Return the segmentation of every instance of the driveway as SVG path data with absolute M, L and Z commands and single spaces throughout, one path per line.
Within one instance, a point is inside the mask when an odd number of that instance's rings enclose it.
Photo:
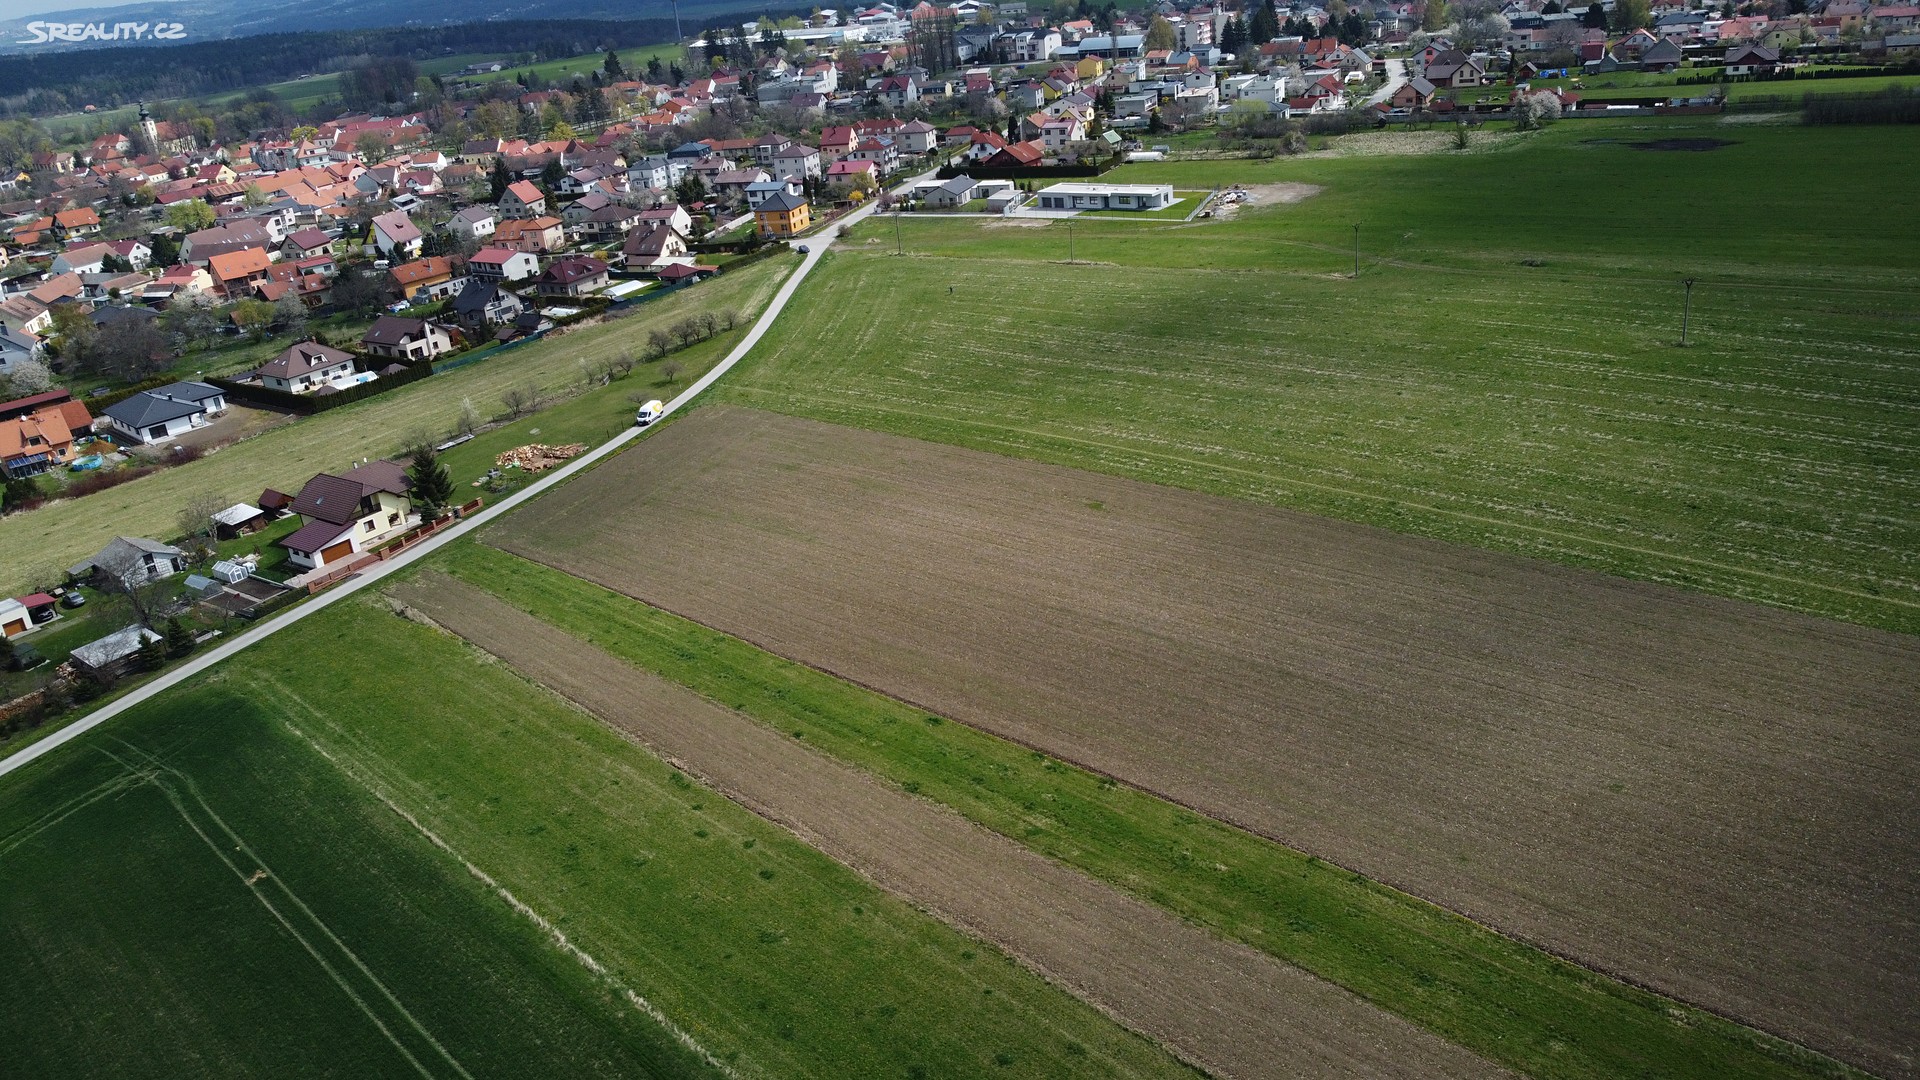
M 1379 90 L 1367 98 L 1365 104 L 1369 106 L 1388 101 L 1395 92 L 1409 81 L 1406 63 L 1400 59 L 1387 59 L 1386 63 L 1388 76 L 1386 84 Z

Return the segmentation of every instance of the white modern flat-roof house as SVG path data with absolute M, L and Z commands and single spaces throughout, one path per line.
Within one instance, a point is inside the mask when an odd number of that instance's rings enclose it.
M 1135 185 L 1084 183 L 1059 183 L 1038 192 L 1035 208 L 1042 210 L 1151 210 L 1163 208 L 1176 202 L 1172 185 Z

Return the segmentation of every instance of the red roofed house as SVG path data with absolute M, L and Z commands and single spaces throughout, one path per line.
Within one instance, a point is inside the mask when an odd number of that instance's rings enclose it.
M 256 282 L 269 280 L 272 264 L 267 252 L 259 248 L 248 248 L 239 251 L 213 255 L 209 261 L 208 270 L 214 282 L 215 291 L 224 298 L 231 300 L 239 299 L 249 293 Z
M 0 474 L 10 478 L 31 476 L 64 466 L 72 460 L 74 443 L 77 437 L 91 434 L 92 418 L 82 402 L 68 400 L 41 406 L 31 412 L 0 421 Z
M 429 290 L 452 281 L 454 274 L 451 260 L 445 257 L 429 257 L 400 265 L 391 269 L 388 276 L 391 285 L 401 298 L 411 301 L 421 290 Z
M 504 247 L 492 246 L 482 249 L 469 259 L 468 268 L 470 275 L 476 278 L 497 281 L 520 281 L 531 277 L 539 272 L 538 260 L 532 253 Z
M 1010 144 L 985 159 L 984 164 L 990 167 L 1025 167 L 1039 164 L 1045 156 L 1044 145 L 1036 140 Z
M 492 239 L 495 245 L 522 251 L 539 253 L 556 251 L 565 245 L 564 227 L 560 219 L 552 217 L 538 217 L 530 219 L 511 219 L 499 223 Z
M 538 218 L 544 215 L 546 208 L 545 196 L 536 185 L 529 181 L 522 180 L 509 185 L 497 202 L 503 217 L 518 219 Z

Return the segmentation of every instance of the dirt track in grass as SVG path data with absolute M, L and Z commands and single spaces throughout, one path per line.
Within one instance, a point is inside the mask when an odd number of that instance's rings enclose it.
M 462 582 L 431 573 L 392 591 L 398 598 L 744 804 L 903 897 L 999 945 L 1119 1020 L 1218 1075 L 1237 1077 L 1478 1077 L 1504 1074 L 1491 1064 L 1342 991 L 1241 945 L 1220 940 L 1122 892 L 1041 857 L 942 808 L 876 782 L 871 777 L 606 653 Z
M 492 530 L 489 541 L 922 706 L 1113 775 L 1398 886 L 1571 957 L 1887 1073 L 1920 1076 L 1920 642 L 1911 638 L 1173 489 L 747 410 L 705 408 Z

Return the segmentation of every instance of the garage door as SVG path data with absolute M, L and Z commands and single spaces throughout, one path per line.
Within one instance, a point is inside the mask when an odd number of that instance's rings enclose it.
M 7 637 L 11 637 L 23 632 L 28 628 L 25 620 L 16 620 L 0 625 L 0 633 Z
M 323 564 L 330 564 L 349 555 L 352 550 L 351 540 L 340 542 L 323 550 L 321 554 L 321 560 Z

